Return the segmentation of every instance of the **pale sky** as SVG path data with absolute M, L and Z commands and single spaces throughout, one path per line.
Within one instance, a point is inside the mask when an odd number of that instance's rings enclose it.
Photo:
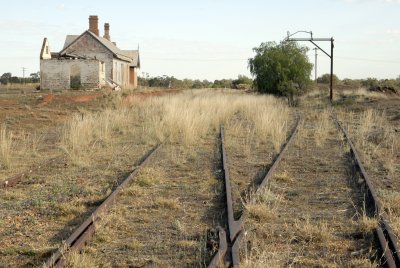
M 41 0 L 29 1 L 16 0 L 10 1 L 0 0 L 0 75 L 8 71 L 17 76 L 22 76 L 22 66 L 27 68 L 26 74 L 39 71 L 39 54 L 44 36 L 49 39 L 51 51 L 57 52 L 61 50 L 67 34 L 79 34 L 88 29 L 88 15 L 98 15 L 100 34 L 104 35 L 103 26 L 105 22 L 110 23 L 110 37 L 122 49 L 136 49 L 140 46 L 141 69 L 138 74 L 147 73 L 151 76 L 168 75 L 179 78 L 204 79 L 212 80 L 226 78 L 235 78 L 239 74 L 250 75 L 246 60 L 254 55 L 252 49 L 262 42 L 283 40 L 288 31 L 293 33 L 299 30 L 312 31 L 314 37 L 335 38 L 334 61 L 334 72 L 341 78 L 397 78 L 400 74 L 400 0 L 310 0 L 296 1 L 282 0 L 278 1 L 262 0 L 207 0 L 197 1 L 181 0 L 159 1 L 152 0 L 142 1 L 129 0 L 125 1 Z M 319 51 L 318 62 L 318 75 L 329 72 L 329 58 Z M 310 62 L 314 63 L 314 51 L 309 51 Z M 318 43 L 329 51 L 329 43 Z M 305 33 L 297 37 L 308 37 Z M 303 43 L 311 48 L 311 44 Z

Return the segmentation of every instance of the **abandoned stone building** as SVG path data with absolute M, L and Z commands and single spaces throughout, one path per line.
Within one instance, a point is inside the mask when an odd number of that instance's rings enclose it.
M 139 50 L 122 50 L 118 48 L 115 42 L 111 42 L 110 35 L 110 24 L 104 23 L 104 37 L 99 36 L 98 21 L 98 16 L 89 16 L 89 30 L 87 30 L 80 35 L 67 35 L 65 41 L 64 46 L 60 52 L 50 52 L 48 39 L 44 38 L 40 56 L 40 68 L 41 78 L 40 85 L 41 89 L 53 89 L 88 88 L 99 88 L 108 84 L 113 87 L 119 86 L 124 88 L 128 87 L 137 88 L 137 69 L 140 68 Z

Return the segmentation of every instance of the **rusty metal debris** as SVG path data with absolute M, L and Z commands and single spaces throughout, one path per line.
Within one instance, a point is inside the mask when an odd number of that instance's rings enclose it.
M 64 263 L 64 258 L 69 252 L 74 251 L 80 251 L 92 237 L 94 235 L 96 228 L 95 223 L 99 220 L 102 213 L 106 212 L 109 208 L 115 204 L 118 194 L 131 182 L 133 178 L 139 174 L 140 170 L 144 168 L 151 160 L 156 153 L 161 147 L 159 144 L 155 149 L 152 150 L 138 167 L 115 189 L 103 202 L 72 234 L 63 244 L 63 246 L 56 251 L 48 260 L 46 263 L 46 267 L 63 267 Z
M 367 197 L 371 205 L 374 209 L 375 216 L 379 217 L 379 225 L 376 229 L 377 234 L 380 246 L 386 261 L 385 265 L 390 268 L 400 267 L 400 253 L 397 239 L 389 223 L 388 216 L 383 207 L 381 201 L 380 201 L 373 185 L 363 166 L 359 156 L 352 142 L 348 133 L 342 126 L 335 115 L 333 118 L 335 123 L 342 132 L 350 148 L 350 152 L 354 159 L 356 168 L 366 184 L 364 186 L 367 193 Z

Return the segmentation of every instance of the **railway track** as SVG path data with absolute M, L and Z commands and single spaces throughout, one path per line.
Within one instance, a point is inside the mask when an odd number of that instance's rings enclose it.
M 228 159 L 225 147 L 225 133 L 224 126 L 221 126 L 220 130 L 221 146 L 221 154 L 224 177 L 226 200 L 227 222 L 228 230 L 225 231 L 222 227 L 217 226 L 220 242 L 219 250 L 209 264 L 208 268 L 218 267 L 224 264 L 230 266 L 236 266 L 240 264 L 239 248 L 243 235 L 242 229 L 246 214 L 242 214 L 239 219 L 235 220 L 234 215 L 232 195 L 232 189 L 230 175 L 228 167 Z M 263 179 L 257 190 L 265 186 L 274 173 L 278 165 L 291 143 L 296 133 L 301 118 L 297 118 L 295 126 L 291 132 L 288 140 L 279 154 L 276 158 L 273 164 Z
M 139 173 L 151 160 L 160 148 L 162 144 L 160 144 L 147 155 L 143 159 L 140 165 L 117 187 L 101 204 L 85 221 L 81 224 L 63 244 L 63 246 L 53 253 L 46 263 L 46 267 L 63 267 L 64 259 L 70 252 L 74 251 L 79 252 L 88 242 L 93 236 L 96 230 L 95 224 L 100 219 L 102 214 L 106 213 L 109 208 L 115 204 L 117 198 L 120 193 Z
M 235 219 L 234 207 L 232 195 L 232 185 L 231 178 L 228 166 L 229 161 L 225 143 L 225 130 L 222 125 L 220 130 L 222 167 L 224 180 L 226 211 L 227 216 L 226 223 L 227 228 L 219 226 L 217 228 L 219 239 L 219 246 L 217 252 L 207 267 L 219 267 L 223 265 L 232 266 L 236 266 L 241 263 L 239 251 L 243 237 L 243 227 L 247 214 L 242 214 L 239 218 Z M 388 217 L 362 164 L 355 148 L 346 131 L 337 119 L 333 118 L 338 130 L 343 134 L 350 150 L 354 165 L 364 182 L 363 186 L 366 193 L 366 200 L 372 211 L 370 216 L 376 216 L 379 220 L 379 224 L 375 231 L 380 250 L 384 259 L 382 264 L 388 267 L 400 267 L 400 253 L 398 247 L 398 242 L 389 223 Z M 121 191 L 151 160 L 161 146 L 160 144 L 145 158 L 138 168 L 125 179 L 107 198 L 74 232 L 65 242 L 63 246 L 53 254 L 46 263 L 47 267 L 63 267 L 64 259 L 72 251 L 80 251 L 93 236 L 96 230 L 95 224 L 108 209 L 115 204 L 117 196 Z M 298 118 L 287 141 L 259 185 L 256 192 L 265 187 L 273 176 L 282 159 L 283 159 L 295 136 L 300 122 L 300 118 Z M 3 187 L 13 186 L 33 171 L 29 171 L 18 175 L 13 179 L 3 183 Z
M 335 116 L 333 119 L 338 128 L 343 134 L 350 148 L 350 152 L 353 157 L 354 161 L 354 165 L 364 181 L 364 187 L 367 194 L 367 199 L 372 209 L 373 216 L 379 218 L 379 224 L 376 228 L 376 235 L 377 235 L 380 247 L 385 259 L 385 265 L 391 268 L 400 267 L 400 253 L 398 245 L 398 241 L 391 227 L 389 222 L 389 218 L 387 214 L 383 208 L 382 204 L 378 197 L 375 189 L 371 181 L 362 164 L 359 156 L 352 142 L 348 133 L 342 126 Z
M 234 218 L 234 212 L 233 205 L 231 180 L 228 165 L 228 158 L 225 146 L 225 131 L 222 125 L 220 130 L 222 167 L 224 176 L 226 210 L 227 214 L 226 229 L 220 226 L 217 227 L 219 238 L 219 248 L 208 266 L 209 268 L 218 267 L 237 267 L 240 263 L 240 246 L 243 236 L 243 224 L 247 215 L 244 213 L 237 219 Z M 348 134 L 337 119 L 333 118 L 338 130 L 342 133 L 350 149 L 350 153 L 352 157 L 354 166 L 359 174 L 363 181 L 364 192 L 368 194 L 365 197 L 368 204 L 372 209 L 370 213 L 370 217 L 377 217 L 379 225 L 376 228 L 375 233 L 382 258 L 381 263 L 383 266 L 392 268 L 396 267 L 400 267 L 400 255 L 397 238 L 394 234 L 389 222 L 388 216 L 384 210 L 373 186 L 362 164 L 355 148 Z M 266 186 L 268 182 L 273 176 L 280 162 L 284 156 L 295 135 L 300 121 L 299 117 L 288 140 L 256 190 L 256 194 L 261 189 Z

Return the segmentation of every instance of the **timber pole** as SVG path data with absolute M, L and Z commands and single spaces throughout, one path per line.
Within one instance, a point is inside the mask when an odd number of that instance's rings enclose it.
M 332 104 L 333 100 L 333 56 L 334 40 L 332 36 L 331 41 L 331 52 L 330 57 L 331 61 L 330 76 L 330 101 Z

